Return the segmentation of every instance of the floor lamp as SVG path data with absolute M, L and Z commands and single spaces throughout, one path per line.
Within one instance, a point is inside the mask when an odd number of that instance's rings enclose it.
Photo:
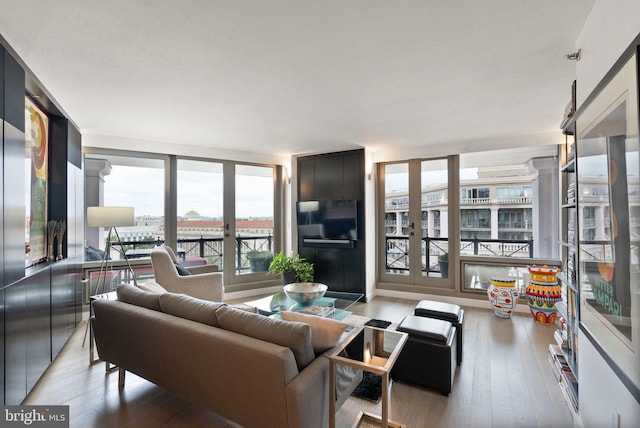
M 108 261 L 110 259 L 110 255 L 112 244 L 112 236 L 115 236 L 120 247 L 120 251 L 127 263 L 128 268 L 132 276 L 135 286 L 137 284 L 134 272 L 123 248 L 122 242 L 117 231 L 116 227 L 134 226 L 135 222 L 134 215 L 134 207 L 103 206 L 87 207 L 87 227 L 95 227 L 108 228 L 108 232 L 106 240 L 104 253 L 100 268 L 96 290 L 97 295 L 99 286 L 104 292 L 104 283 L 106 282 Z

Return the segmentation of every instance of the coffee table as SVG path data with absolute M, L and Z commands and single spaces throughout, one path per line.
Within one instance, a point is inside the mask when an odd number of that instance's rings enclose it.
M 342 320 L 352 313 L 348 310 L 353 304 L 361 300 L 364 296 L 364 294 L 343 292 L 327 291 L 323 297 L 314 301 L 309 305 L 301 305 L 290 299 L 281 291 L 273 295 L 252 301 L 244 302 L 245 305 L 257 308 L 258 312 L 264 315 L 276 315 L 283 311 L 293 311 Z

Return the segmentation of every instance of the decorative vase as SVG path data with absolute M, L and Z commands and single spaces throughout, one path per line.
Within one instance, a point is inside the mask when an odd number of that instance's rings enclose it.
M 510 318 L 512 313 L 516 306 L 519 294 L 515 288 L 516 278 L 512 277 L 490 277 L 490 285 L 487 290 L 487 294 L 490 302 L 492 305 L 495 315 L 501 318 Z
M 556 267 L 550 267 L 546 266 L 533 266 L 529 267 L 530 278 L 526 288 L 526 292 L 528 299 L 528 304 L 533 318 L 538 322 L 545 324 L 550 324 L 554 323 L 557 315 L 556 302 L 562 299 L 561 292 L 561 287 L 558 283 L 557 278 L 557 274 L 561 270 Z

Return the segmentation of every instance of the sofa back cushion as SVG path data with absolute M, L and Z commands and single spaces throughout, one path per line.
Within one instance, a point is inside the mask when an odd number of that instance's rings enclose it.
M 219 302 L 214 302 L 203 300 L 182 294 L 170 293 L 164 293 L 159 296 L 161 310 L 165 313 L 215 327 L 220 327 L 215 311 L 226 304 Z
M 216 313 L 219 324 L 224 329 L 289 348 L 293 352 L 299 372 L 303 370 L 315 357 L 311 342 L 311 333 L 309 325 L 301 323 L 285 321 L 229 307 L 224 305 L 218 309 Z
M 137 284 L 138 288 L 142 289 L 142 290 L 154 293 L 166 293 L 167 291 L 165 288 L 158 284 L 154 281 L 150 280 L 145 281 L 147 282 Z
M 116 291 L 117 297 L 119 301 L 139 306 L 158 311 L 161 311 L 161 308 L 159 299 L 160 293 L 154 293 L 146 291 L 132 285 L 123 283 L 117 286 Z
M 320 354 L 328 349 L 333 347 L 338 343 L 341 338 L 343 333 L 349 325 L 345 323 L 332 319 L 318 316 L 295 312 L 283 311 L 280 314 L 283 320 L 307 323 L 311 329 L 311 333 L 312 345 L 316 355 Z

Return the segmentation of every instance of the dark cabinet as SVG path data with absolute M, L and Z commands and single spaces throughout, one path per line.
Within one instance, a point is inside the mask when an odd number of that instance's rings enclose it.
M 3 127 L 4 131 L 3 146 L 3 179 L 6 184 L 11 183 L 11 185 L 5 185 L 3 195 L 3 244 L 4 248 L 3 285 L 7 285 L 17 281 L 25 276 L 25 251 L 24 247 L 26 210 L 25 197 L 25 150 L 24 133 L 5 121 Z
M 3 92 L 4 107 L 2 113 L 3 119 L 24 134 L 25 128 L 25 118 L 24 114 L 25 104 L 25 72 L 17 61 L 4 49 L 2 49 L 3 61 L 3 79 L 4 83 Z
M 51 272 L 51 354 L 52 360 L 58 354 L 72 333 L 76 325 L 76 288 L 80 288 L 76 284 L 78 277 L 74 275 L 73 264 L 67 260 L 52 265 Z
M 0 211 L 0 341 L 0 404 L 20 404 L 70 336 L 82 315 L 82 287 L 83 201 L 84 195 L 80 133 L 45 95 L 40 98 L 50 119 L 48 196 L 49 200 L 48 220 L 66 220 L 67 232 L 63 246 L 65 259 L 51 264 L 41 264 L 25 269 L 25 222 L 26 218 L 25 147 L 25 97 L 28 85 L 32 90 L 35 80 L 31 73 L 26 74 L 19 62 L 0 45 L 0 141 L 2 145 L 0 152 L 0 197 L 2 204 Z
M 4 348 L 5 360 L 5 382 L 4 386 L 5 392 L 5 404 L 15 405 L 20 404 L 26 395 L 27 345 L 27 330 L 28 326 L 26 322 L 27 307 L 26 304 L 26 279 L 9 286 L 5 290 L 5 344 Z
M 360 261 L 360 252 L 352 248 L 315 248 L 311 251 L 305 251 L 304 256 L 313 261 L 316 281 L 330 285 L 332 291 L 364 293 L 364 270 Z
M 32 388 L 51 362 L 51 341 L 50 276 L 50 268 L 43 268 L 32 275 L 5 288 L 5 403 L 14 405 L 22 402 L 28 392 Z
M 299 253 L 314 264 L 315 280 L 327 284 L 332 291 L 340 291 L 365 293 L 365 283 L 364 206 L 364 150 L 358 150 L 303 157 L 298 159 L 298 201 L 321 200 L 357 200 L 358 239 L 349 245 L 328 243 L 312 244 L 299 240 L 298 245 Z
M 28 393 L 49 365 L 51 361 L 51 288 L 50 268 L 44 268 L 26 279 L 26 310 L 24 323 L 26 328 L 26 351 L 27 355 L 26 366 L 26 393 Z

